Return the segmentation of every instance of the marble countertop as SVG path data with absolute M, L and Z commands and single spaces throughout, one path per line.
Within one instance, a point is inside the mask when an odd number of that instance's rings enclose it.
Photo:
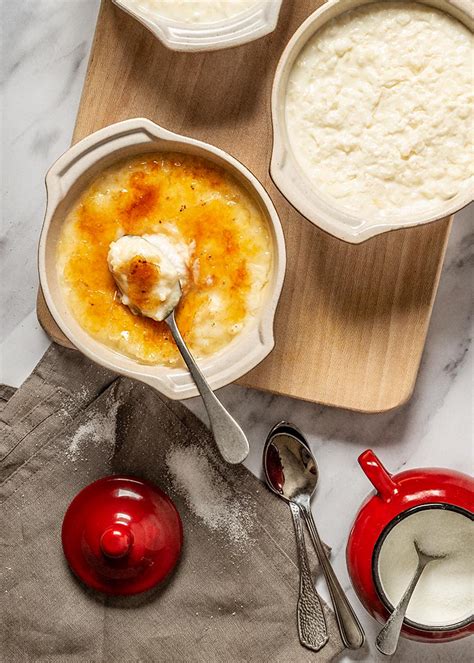
M 353 592 L 346 572 L 344 553 L 348 532 L 358 507 L 371 488 L 357 465 L 357 455 L 370 446 L 392 472 L 418 466 L 442 466 L 472 472 L 473 460 L 472 431 L 472 373 L 471 332 L 473 256 L 472 249 L 472 207 L 456 216 L 414 395 L 408 404 L 397 410 L 375 416 L 338 410 L 233 386 L 220 390 L 222 399 L 249 434 L 251 450 L 246 466 L 259 475 L 262 444 L 270 427 L 282 418 L 296 423 L 308 437 L 318 460 L 321 481 L 312 507 L 322 536 L 332 547 L 332 562 L 366 629 L 370 647 L 355 653 L 344 653 L 340 660 L 379 661 L 372 644 L 379 625 L 364 611 Z M 3 224 L 1 248 L 2 320 L 0 340 L 1 382 L 18 386 L 26 378 L 49 344 L 36 319 L 35 304 L 37 288 L 36 247 L 45 207 L 44 174 L 52 162 L 69 146 L 100 0 L 26 0 L 3 3 L 3 126 L 2 137 L 3 163 Z M 410 662 L 467 661 L 473 652 L 467 640 L 435 646 L 403 640 L 393 660 Z M 203 419 L 203 409 L 197 398 L 188 404 Z

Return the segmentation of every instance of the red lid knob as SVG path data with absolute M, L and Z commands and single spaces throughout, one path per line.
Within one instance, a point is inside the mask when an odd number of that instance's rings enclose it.
M 172 501 L 163 491 L 149 483 L 129 477 L 110 476 L 97 481 L 85 488 L 74 498 L 65 515 L 62 531 L 62 541 L 64 553 L 73 572 L 87 585 L 102 592 L 113 594 L 132 594 L 148 590 L 166 578 L 177 563 L 182 545 L 182 527 L 179 515 Z
M 133 539 L 133 535 L 128 527 L 120 524 L 117 524 L 106 529 L 103 533 L 100 539 L 100 548 L 105 556 L 113 558 L 119 558 L 125 556 L 130 550 Z

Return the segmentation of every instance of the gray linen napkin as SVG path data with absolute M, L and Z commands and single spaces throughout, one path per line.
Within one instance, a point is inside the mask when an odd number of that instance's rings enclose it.
M 0 427 L 2 528 L 4 569 L 2 581 L 3 617 L 3 655 L 5 661 L 77 661 L 230 662 L 282 662 L 329 661 L 343 649 L 333 614 L 325 605 L 330 641 L 318 654 L 302 648 L 297 639 L 295 610 L 298 588 L 298 574 L 290 513 L 246 468 L 226 466 L 218 459 L 209 432 L 195 416 L 179 403 L 168 401 L 151 388 L 120 377 L 91 363 L 78 353 L 52 345 L 22 388 L 15 391 L 7 387 L 0 388 Z M 86 590 L 70 573 L 62 553 L 59 533 L 66 508 L 77 492 L 92 481 L 110 473 L 125 473 L 148 479 L 164 489 L 175 500 L 183 521 L 185 541 L 182 557 L 174 575 L 165 586 L 141 596 L 110 598 Z

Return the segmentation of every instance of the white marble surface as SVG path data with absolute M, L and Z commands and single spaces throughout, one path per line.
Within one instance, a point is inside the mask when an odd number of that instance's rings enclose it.
M 345 567 L 344 550 L 349 529 L 358 506 L 371 487 L 357 465 L 357 454 L 371 446 L 392 471 L 419 466 L 444 466 L 472 472 L 473 458 L 472 433 L 472 376 L 471 327 L 473 256 L 472 208 L 456 216 L 415 394 L 406 407 L 381 415 L 364 415 L 332 409 L 232 386 L 221 390 L 222 399 L 248 432 L 252 446 L 247 466 L 259 474 L 262 443 L 271 425 L 283 418 L 295 422 L 307 435 L 319 462 L 321 480 L 313 506 L 322 536 L 333 547 L 333 563 L 366 629 L 371 648 L 352 654 L 344 654 L 341 660 L 378 661 L 372 642 L 378 627 L 359 604 L 351 588 Z M 1 310 L 0 381 L 19 386 L 49 344 L 34 316 L 37 287 L 36 246 L 45 204 L 43 177 L 48 167 L 69 145 L 80 94 L 98 7 L 98 0 L 2 0 L 2 149 L 3 185 L 1 257 Z M 472 656 L 472 645 L 468 640 L 442 645 L 425 645 L 404 640 L 393 660 L 410 662 L 467 661 Z M 194 400 L 189 407 L 202 416 L 201 404 Z

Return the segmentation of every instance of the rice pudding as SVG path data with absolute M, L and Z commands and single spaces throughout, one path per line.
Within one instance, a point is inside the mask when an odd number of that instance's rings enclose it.
M 143 15 L 158 16 L 176 21 L 181 23 L 198 24 L 212 23 L 234 17 L 256 6 L 266 4 L 264 0 L 127 0 L 123 4 L 135 11 L 140 11 Z M 270 2 L 275 0 L 265 0 Z
M 109 268 L 119 289 L 121 302 L 128 306 L 134 314 L 146 316 L 158 321 L 164 320 L 179 303 L 183 289 L 188 287 L 189 281 L 190 247 L 161 233 L 154 235 L 125 235 L 110 244 L 107 260 Z
M 179 353 L 165 323 L 134 314 L 122 300 L 108 264 L 108 258 L 118 264 L 127 260 L 127 251 L 134 251 L 136 247 L 121 247 L 110 256 L 111 246 L 126 235 L 138 237 L 141 252 L 149 250 L 151 255 L 165 254 L 174 264 L 183 285 L 183 295 L 176 312 L 179 329 L 194 355 L 199 358 L 219 352 L 253 321 L 263 302 L 272 267 L 272 241 L 267 221 L 261 209 L 243 186 L 223 169 L 202 158 L 175 153 L 156 153 L 120 163 L 106 170 L 96 178 L 69 212 L 63 224 L 58 245 L 57 264 L 58 274 L 68 307 L 84 330 L 101 343 L 142 363 L 173 366 L 181 363 Z
M 285 104 L 285 112 L 288 137 L 295 159 L 315 188 L 335 204 L 358 216 L 381 216 L 404 211 L 421 212 L 455 196 L 466 187 L 472 187 L 474 171 L 473 147 L 474 107 L 473 35 L 464 25 L 447 14 L 416 2 L 380 2 L 365 5 L 336 17 L 312 36 L 297 57 L 289 75 Z

